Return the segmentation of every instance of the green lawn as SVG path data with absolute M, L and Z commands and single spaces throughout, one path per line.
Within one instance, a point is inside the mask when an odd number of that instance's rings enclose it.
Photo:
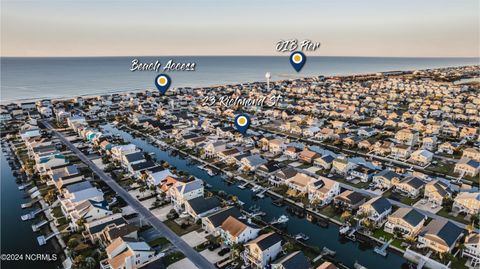
M 373 237 L 379 239 L 382 237 L 387 242 L 394 237 L 393 234 L 388 233 L 386 232 L 382 229 L 377 229 L 372 233 Z M 407 249 L 406 248 L 401 246 L 401 245 L 404 241 L 400 239 L 394 239 L 394 240 L 391 244 L 391 245 L 403 250 Z
M 163 259 L 162 259 L 165 266 L 171 265 L 172 264 L 184 258 L 186 256 L 182 253 L 177 251 L 178 252 L 173 252 L 163 257 Z
M 172 220 L 168 220 L 164 222 L 170 229 L 178 235 L 181 236 L 190 232 L 197 230 L 201 228 L 201 226 L 197 224 L 194 224 L 190 225 L 184 229 L 174 221 Z
M 457 217 L 450 215 L 449 214 L 449 213 L 445 207 L 444 207 L 439 211 L 438 210 L 437 215 L 441 216 L 457 221 L 461 223 L 468 224 L 470 223 L 464 219 L 464 215 L 457 215 Z
M 170 243 L 165 237 L 161 237 L 157 238 L 153 240 L 148 242 L 149 245 L 153 248 L 158 246 L 162 247 Z

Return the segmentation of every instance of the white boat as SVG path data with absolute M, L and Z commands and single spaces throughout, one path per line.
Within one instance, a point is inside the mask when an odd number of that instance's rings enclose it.
M 289 221 L 289 218 L 285 215 L 281 215 L 278 219 L 274 219 L 271 223 L 272 224 L 281 224 L 285 223 Z
M 258 192 L 263 188 L 261 186 L 257 185 L 255 185 L 252 189 L 252 191 L 256 193 L 257 192 Z
M 306 235 L 302 233 L 297 233 L 299 234 L 295 235 L 295 239 L 298 240 L 303 240 L 305 241 L 309 239 L 310 238 Z
M 341 228 L 340 226 L 339 233 L 343 235 L 344 234 L 345 234 L 350 230 L 350 226 L 342 226 Z

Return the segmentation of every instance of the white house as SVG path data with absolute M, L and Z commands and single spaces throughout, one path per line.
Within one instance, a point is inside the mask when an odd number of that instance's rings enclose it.
M 242 243 L 249 241 L 257 237 L 260 230 L 261 229 L 249 221 L 244 221 L 230 215 L 221 225 L 221 235 L 224 240 L 225 244 L 230 245 Z
M 155 252 L 146 242 L 133 239 L 125 237 L 119 237 L 112 242 L 106 249 L 106 251 L 108 258 L 100 262 L 100 264 L 102 269 L 132 269 L 139 268 L 147 264 L 152 261 L 155 257 Z
M 282 240 L 281 236 L 274 232 L 270 232 L 259 236 L 255 239 L 245 244 L 245 249 L 243 257 L 245 262 L 253 268 L 261 269 L 274 260 L 282 250 Z

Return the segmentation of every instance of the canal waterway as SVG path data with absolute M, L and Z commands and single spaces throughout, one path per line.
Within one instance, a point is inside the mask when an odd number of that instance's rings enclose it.
M 212 186 L 212 190 L 222 191 L 237 196 L 241 201 L 245 203 L 244 209 L 248 209 L 253 206 L 259 207 L 261 211 L 265 212 L 264 220 L 269 221 L 282 215 L 286 215 L 290 218 L 286 228 L 289 234 L 294 235 L 300 233 L 305 233 L 310 239 L 305 243 L 321 248 L 326 247 L 337 252 L 335 258 L 336 259 L 352 269 L 355 261 L 368 268 L 401 268 L 406 261 L 401 255 L 390 251 L 386 257 L 374 253 L 373 248 L 358 243 L 340 239 L 338 232 L 339 226 L 331 224 L 326 229 L 310 222 L 304 218 L 300 218 L 287 212 L 287 207 L 278 207 L 272 204 L 272 199 L 267 196 L 262 199 L 257 199 L 252 196 L 253 192 L 248 189 L 240 189 L 235 185 L 229 184 L 223 180 L 221 176 L 210 176 L 203 170 L 194 165 L 190 164 L 188 160 L 180 157 L 171 155 L 168 151 L 163 150 L 155 146 L 140 138 L 135 138 L 127 132 L 118 129 L 111 125 L 102 125 L 103 130 L 111 134 L 118 135 L 127 141 L 134 144 L 138 147 L 147 152 L 153 152 L 157 160 L 163 160 L 174 166 L 178 169 L 189 173 L 189 174 L 201 179 Z
M 27 221 L 22 221 L 20 216 L 36 209 L 35 208 L 25 209 L 21 209 L 21 204 L 28 202 L 31 198 L 25 198 L 25 192 L 18 190 L 18 186 L 16 183 L 16 179 L 5 155 L 2 152 L 1 157 L 1 239 L 0 249 L 2 256 L 0 268 L 7 268 L 11 269 L 22 268 L 32 268 L 45 269 L 56 268 L 61 264 L 60 257 L 55 249 L 51 239 L 43 246 L 39 246 L 36 238 L 42 234 L 40 232 L 36 233 L 32 231 L 31 225 L 39 222 L 39 216 L 35 219 Z M 53 260 L 50 261 L 44 261 L 49 258 Z M 56 255 L 56 261 L 54 261 L 54 255 Z M 14 260 L 7 260 L 12 257 Z M 31 254 L 41 254 L 32 256 Z

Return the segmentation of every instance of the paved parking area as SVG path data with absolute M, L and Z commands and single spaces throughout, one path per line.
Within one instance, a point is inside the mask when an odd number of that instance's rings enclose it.
M 151 213 L 161 221 L 163 221 L 162 222 L 167 220 L 167 216 L 170 211 L 173 207 L 172 203 L 167 205 L 163 206 L 165 207 L 158 208 L 151 210 Z
M 207 240 L 205 237 L 205 233 L 203 232 L 193 231 L 189 233 L 182 236 L 181 237 L 189 246 L 194 247 L 199 245 Z
M 199 269 L 187 258 L 185 258 L 179 261 L 174 263 L 167 267 L 167 269 Z
M 200 254 L 205 257 L 208 261 L 214 264 L 219 261 L 229 256 L 227 254 L 222 257 L 218 255 L 218 251 L 219 252 L 221 248 L 218 248 L 217 250 L 211 251 L 207 249 L 203 250 Z
M 423 210 L 428 211 L 434 214 L 435 214 L 442 209 L 442 206 L 436 205 L 436 207 L 432 208 L 433 203 L 423 199 L 422 199 L 413 205 L 413 207 Z

